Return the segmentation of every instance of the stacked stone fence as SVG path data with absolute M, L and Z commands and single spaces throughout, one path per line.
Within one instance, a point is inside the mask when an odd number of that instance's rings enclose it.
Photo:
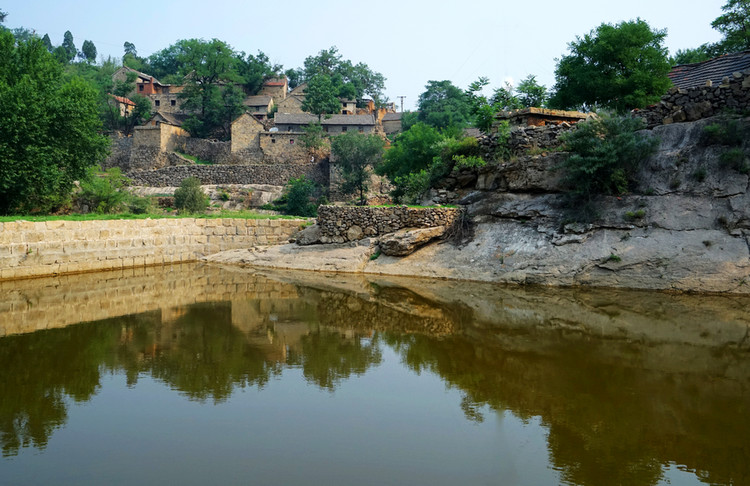
M 462 209 L 456 208 L 434 207 L 416 208 L 403 206 L 381 207 L 324 206 L 319 206 L 317 223 L 320 228 L 321 236 L 333 242 L 342 242 L 355 240 L 365 236 L 376 236 L 391 233 L 406 228 L 426 228 L 452 225 L 461 214 Z
M 727 110 L 742 112 L 750 110 L 750 68 L 740 72 L 736 72 L 730 77 L 725 77 L 720 85 L 712 85 L 709 81 L 705 85 L 687 89 L 672 87 L 658 104 L 636 111 L 635 115 L 644 118 L 649 129 L 656 126 L 689 121 L 693 121 L 721 114 Z
M 317 164 L 251 165 L 221 165 L 217 166 L 207 165 L 192 165 L 172 166 L 154 170 L 133 170 L 126 175 L 133 180 L 134 185 L 157 187 L 170 187 L 179 186 L 182 180 L 188 177 L 196 177 L 205 185 L 242 184 L 262 184 L 283 186 L 291 179 L 303 176 L 325 187 L 329 185 L 329 177 L 327 164 L 319 163 Z
M 178 149 L 184 153 L 215 164 L 226 164 L 231 163 L 231 142 L 225 142 L 190 137 L 182 139 Z
M 529 150 L 537 149 L 542 150 L 546 149 L 550 150 L 558 148 L 562 146 L 563 142 L 560 136 L 572 130 L 575 126 L 568 123 L 562 123 L 557 125 L 537 126 L 518 126 L 511 129 L 508 144 L 511 154 L 516 155 L 522 155 L 527 154 Z M 501 141 L 498 133 L 484 134 L 477 139 L 481 149 L 482 156 L 488 160 L 493 158 Z
M 147 266 L 192 261 L 219 251 L 285 243 L 307 220 L 266 220 L 181 218 L 176 219 L 85 221 L 10 222 L 0 223 L 0 280 Z

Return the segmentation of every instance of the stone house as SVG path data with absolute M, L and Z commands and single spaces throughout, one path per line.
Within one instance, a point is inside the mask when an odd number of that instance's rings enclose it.
M 245 113 L 235 120 L 231 126 L 231 154 L 241 154 L 256 155 L 260 148 L 260 134 L 266 131 L 265 127 L 252 113 Z
M 302 108 L 302 104 L 304 99 L 304 95 L 298 95 L 290 94 L 288 97 L 276 105 L 277 107 L 277 113 L 295 114 L 299 114 L 304 113 Z
M 402 113 L 385 113 L 382 119 L 382 124 L 383 130 L 387 136 L 394 133 L 400 133 L 402 130 L 402 123 L 401 119 Z
M 668 75 L 675 88 L 686 89 L 724 84 L 729 84 L 729 80 L 733 77 L 734 73 L 741 72 L 750 68 L 750 50 L 747 51 L 729 54 L 698 63 L 674 66 Z
M 121 117 L 124 117 L 130 115 L 135 107 L 135 103 L 129 99 L 125 97 L 116 96 L 116 95 L 109 94 L 111 102 L 118 110 Z
M 270 96 L 274 101 L 277 104 L 286 99 L 288 92 L 288 82 L 287 77 L 283 76 L 278 78 L 272 78 L 265 81 L 258 95 L 265 96 Z
M 349 115 L 353 115 L 357 113 L 356 104 L 356 100 L 341 99 L 341 114 Z
M 250 96 L 245 99 L 243 103 L 246 109 L 246 112 L 250 114 L 258 120 L 266 120 L 274 105 L 273 97 L 266 95 L 258 95 L 256 96 Z
M 341 134 L 350 131 L 355 131 L 361 133 L 373 133 L 376 129 L 375 117 L 369 113 L 368 115 L 332 115 L 322 117 L 320 122 L 325 132 L 331 135 Z M 311 123 L 318 123 L 318 115 L 306 113 L 297 114 L 277 113 L 275 116 L 275 124 L 279 132 L 295 133 L 303 133 L 303 128 Z
M 531 107 L 522 109 L 510 111 L 501 111 L 494 118 L 499 121 L 509 121 L 511 126 L 537 126 L 558 125 L 564 123 L 573 124 L 586 119 L 591 115 L 582 112 L 574 111 L 555 110 L 542 108 Z

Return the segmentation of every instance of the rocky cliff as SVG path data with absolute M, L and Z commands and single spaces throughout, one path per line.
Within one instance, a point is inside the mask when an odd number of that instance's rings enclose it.
M 659 150 L 641 168 L 634 193 L 618 197 L 603 197 L 596 201 L 599 216 L 591 222 L 577 222 L 565 205 L 560 171 L 555 169 L 567 154 L 558 152 L 518 158 L 514 161 L 456 174 L 431 194 L 430 203 L 456 203 L 465 206 L 474 223 L 473 240 L 461 245 L 446 243 L 429 245 L 408 256 L 369 258 L 377 253 L 377 240 L 363 240 L 359 244 L 329 245 L 304 248 L 291 246 L 238 252 L 215 259 L 264 266 L 433 277 L 511 283 L 575 286 L 579 285 L 706 292 L 750 293 L 750 201 L 746 157 L 748 141 L 741 139 L 733 161 L 725 155 L 730 147 L 705 141 L 706 126 L 725 122 L 717 118 L 659 126 L 645 134 L 660 138 Z M 736 121 L 742 134 L 750 132 L 750 118 Z

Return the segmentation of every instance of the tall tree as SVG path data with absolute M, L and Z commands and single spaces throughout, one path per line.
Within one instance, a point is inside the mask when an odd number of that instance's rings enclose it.
M 305 98 L 302 104 L 302 110 L 318 115 L 319 123 L 323 114 L 334 114 L 340 111 L 341 105 L 330 77 L 322 74 L 318 74 L 308 81 Z
M 65 31 L 62 46 L 66 54 L 67 63 L 71 61 L 76 57 L 77 51 L 72 33 L 69 31 Z
M 743 50 L 750 49 L 750 0 L 728 0 L 726 4 L 722 6 L 723 14 L 715 19 L 712 23 L 712 27 L 724 35 L 724 39 L 717 44 L 718 50 L 722 53 L 734 52 Z
M 237 55 L 236 69 L 239 78 L 238 81 L 242 84 L 243 88 L 248 95 L 254 95 L 258 93 L 262 87 L 265 80 L 278 75 L 283 70 L 282 66 L 272 64 L 267 55 L 260 51 L 256 55 L 248 54 L 246 57 L 243 51 Z
M 545 107 L 548 96 L 546 87 L 537 83 L 535 75 L 530 75 L 520 82 L 516 91 L 518 94 L 518 99 L 523 108 L 534 107 Z
M 342 180 L 341 191 L 346 194 L 358 193 L 360 205 L 364 205 L 366 201 L 365 193 L 367 193 L 372 172 L 379 164 L 382 159 L 384 147 L 384 141 L 380 136 L 369 134 L 363 134 L 351 132 L 342 134 L 333 138 L 331 142 L 334 159 L 341 170 Z
M 663 44 L 667 31 L 653 29 L 642 19 L 615 24 L 603 24 L 569 44 L 570 54 L 564 56 L 558 61 L 555 73 L 556 80 L 555 91 L 549 102 L 551 107 L 566 109 L 583 107 L 584 109 L 599 105 L 621 111 L 641 107 L 657 102 L 671 84 L 667 76 L 671 67 L 668 61 L 666 49 Z
M 36 210 L 47 211 L 61 203 L 69 193 L 75 180 L 85 176 L 87 167 L 102 161 L 109 140 L 98 133 L 101 126 L 97 113 L 96 91 L 78 77 L 69 78 L 63 75 L 62 67 L 47 50 L 40 39 L 35 38 L 17 45 L 12 33 L 5 31 L 0 33 L 0 119 L 4 120 L 0 135 L 0 213 L 25 212 Z
M 45 34 L 42 39 L 42 42 L 49 52 L 53 52 L 54 48 L 51 42 L 49 35 L 45 33 Z
M 439 129 L 446 129 L 450 127 L 463 128 L 468 125 L 471 120 L 471 106 L 464 92 L 447 80 L 443 81 L 429 81 L 424 92 L 420 95 L 418 100 L 419 112 L 419 120 Z
M 295 79 L 296 83 L 309 82 L 317 75 L 322 75 L 330 78 L 338 97 L 361 100 L 365 95 L 372 97 L 378 103 L 385 99 L 383 92 L 385 85 L 385 79 L 382 74 L 373 71 L 364 63 L 353 64 L 348 60 L 343 59 L 337 48 L 334 46 L 326 50 L 322 50 L 315 56 L 310 56 L 305 59 L 303 70 L 296 70 L 298 74 L 303 74 L 302 79 Z M 299 78 L 293 70 L 287 74 L 291 78 Z
M 82 49 L 81 51 L 86 62 L 91 63 L 95 63 L 97 55 L 97 50 L 93 42 L 89 40 L 85 40 L 82 45 Z

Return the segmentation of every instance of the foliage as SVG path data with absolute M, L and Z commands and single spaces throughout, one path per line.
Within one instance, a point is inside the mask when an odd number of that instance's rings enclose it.
M 750 48 L 750 0 L 728 0 L 722 7 L 723 14 L 716 18 L 710 25 L 725 37 L 714 47 L 717 55 L 726 53 L 742 51 Z
M 465 93 L 455 86 L 448 80 L 442 81 L 429 81 L 426 87 L 426 91 L 420 94 L 418 102 L 419 110 L 418 120 L 439 129 L 446 129 L 450 127 L 464 128 L 471 122 L 471 104 Z
M 304 62 L 304 68 L 286 71 L 290 81 L 290 86 L 296 86 L 304 82 L 309 82 L 315 77 L 319 75 L 325 76 L 330 80 L 336 97 L 361 100 L 365 95 L 371 97 L 378 105 L 386 100 L 383 94 L 385 79 L 382 74 L 373 71 L 364 63 L 353 64 L 348 60 L 343 60 L 337 48 L 334 46 L 326 50 L 322 50 L 315 56 L 308 56 Z
M 564 135 L 565 148 L 572 154 L 562 165 L 564 180 L 575 201 L 590 201 L 595 195 L 606 194 L 616 195 L 627 192 L 640 163 L 655 151 L 658 141 L 655 137 L 645 136 L 636 132 L 643 127 L 643 120 L 624 116 L 603 116 L 596 119 L 579 123 L 574 131 Z
M 241 83 L 246 94 L 250 95 L 254 95 L 258 93 L 262 87 L 265 80 L 278 75 L 282 68 L 280 65 L 275 65 L 271 63 L 267 55 L 260 50 L 257 55 L 248 54 L 246 57 L 243 52 L 236 55 L 236 72 L 238 77 L 238 81 Z
M 663 44 L 667 30 L 654 30 L 642 19 L 615 24 L 603 24 L 569 44 L 570 54 L 564 56 L 558 61 L 555 73 L 556 80 L 555 91 L 549 103 L 553 108 L 568 109 L 582 107 L 586 109 L 597 105 L 623 111 L 642 107 L 656 102 L 667 90 L 671 83 L 667 77 L 670 67 Z
M 428 170 L 423 169 L 419 171 L 396 177 L 393 181 L 396 187 L 393 195 L 397 202 L 409 204 L 416 204 L 425 193 L 429 190 L 431 177 Z
M 705 44 L 696 48 L 682 49 L 677 50 L 675 54 L 669 58 L 670 65 L 674 66 L 702 62 L 710 59 L 713 57 L 710 48 L 707 44 Z
M 308 217 L 313 217 L 317 215 L 317 208 L 318 204 L 314 201 L 314 196 L 317 190 L 316 184 L 304 176 L 288 181 L 285 188 L 284 199 L 285 205 L 283 209 L 284 214 Z
M 535 107 L 545 107 L 548 96 L 546 87 L 537 83 L 535 75 L 529 75 L 528 77 L 521 81 L 516 89 L 518 100 L 522 108 Z
M 184 213 L 200 213 L 205 211 L 209 203 L 207 195 L 202 191 L 200 180 L 194 176 L 183 179 L 179 187 L 175 190 L 174 195 L 175 205 L 179 212 Z
M 377 174 L 387 175 L 391 181 L 395 182 L 397 177 L 403 177 L 410 173 L 417 172 L 423 169 L 427 169 L 435 156 L 439 155 L 439 150 L 435 144 L 444 138 L 437 129 L 432 126 L 419 122 L 397 136 L 391 147 L 385 154 L 383 163 L 376 170 Z
M 508 111 L 522 108 L 523 107 L 519 99 L 515 96 L 513 87 L 510 83 L 506 82 L 504 86 L 499 88 L 495 89 L 493 95 L 490 100 L 491 104 L 502 110 Z
M 366 201 L 365 194 L 369 188 L 371 170 L 377 167 L 382 159 L 384 148 L 384 140 L 379 136 L 351 132 L 338 135 L 332 139 L 332 152 L 338 165 L 341 169 L 342 181 L 341 189 L 344 194 L 358 192 L 360 204 L 364 205 Z
M 469 169 L 481 168 L 487 165 L 487 162 L 481 157 L 477 156 L 455 155 L 451 158 L 454 163 L 454 170 Z
M 302 110 L 318 115 L 320 122 L 322 115 L 327 114 L 340 113 L 341 105 L 330 77 L 319 73 L 310 79 L 305 94 L 305 98 L 302 104 Z
M 0 118 L 4 127 L 0 131 L 0 215 L 15 211 L 50 211 L 68 198 L 74 181 L 83 177 L 88 167 L 101 161 L 107 152 L 108 139 L 98 133 L 101 125 L 97 115 L 96 92 L 78 77 L 65 78 L 61 66 L 48 51 L 39 38 L 17 44 L 11 32 L 0 32 Z
M 64 50 L 65 54 L 65 61 L 68 62 L 72 61 L 76 57 L 77 51 L 72 33 L 69 30 L 64 33 L 64 38 L 63 42 L 61 46 Z
M 129 194 L 125 189 L 130 181 L 124 176 L 119 168 L 111 168 L 103 173 L 100 166 L 96 165 L 89 168 L 86 178 L 80 180 L 80 186 L 81 190 L 76 196 L 79 207 L 87 206 L 92 211 L 98 213 L 115 213 L 120 212 L 125 208 L 125 204 L 129 199 Z
M 86 62 L 91 63 L 95 63 L 97 55 L 97 50 L 93 42 L 89 40 L 85 40 L 82 45 L 81 53 L 83 58 Z
M 722 166 L 736 170 L 742 174 L 746 174 L 750 172 L 750 164 L 748 164 L 748 158 L 743 149 L 739 147 L 734 147 L 724 152 L 720 155 L 719 160 Z
M 311 156 L 315 158 L 323 158 L 330 152 L 330 148 L 328 144 L 328 140 L 325 136 L 324 129 L 320 123 L 311 123 L 303 128 L 304 133 L 300 138 L 301 143 L 308 151 Z
M 699 143 L 704 146 L 713 145 L 740 146 L 743 142 L 745 138 L 745 133 L 737 119 L 723 119 L 721 121 L 707 125 L 703 128 L 699 138 Z

